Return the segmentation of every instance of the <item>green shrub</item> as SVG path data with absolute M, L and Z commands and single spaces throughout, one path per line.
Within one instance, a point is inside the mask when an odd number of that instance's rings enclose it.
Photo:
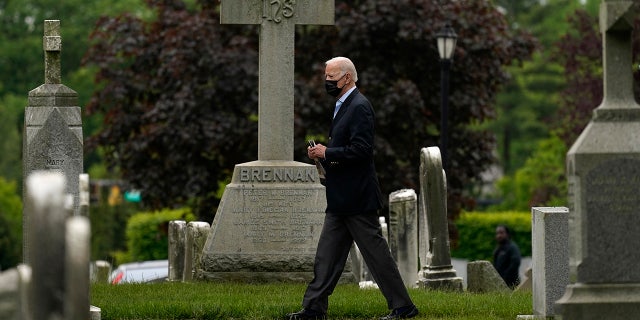
M 196 219 L 189 208 L 172 210 L 166 209 L 161 211 L 137 213 L 128 220 L 126 232 L 128 253 L 124 254 L 117 254 L 116 259 L 118 264 L 135 261 L 168 259 L 168 225 L 171 220 L 184 220 L 188 222 Z
M 496 245 L 495 238 L 495 229 L 497 225 L 503 224 L 508 226 L 512 232 L 512 239 L 518 246 L 521 252 L 522 256 L 531 256 L 531 214 L 527 212 L 508 211 L 491 213 L 487 212 L 464 212 L 455 222 L 459 234 L 458 247 L 452 250 L 452 256 L 467 259 L 472 261 L 477 260 L 485 260 L 492 261 L 493 251 Z
M 22 255 L 22 204 L 20 196 L 17 193 L 15 181 L 8 181 L 4 178 L 0 176 L 0 270 L 7 269 L 15 266 L 21 261 Z
M 568 188 L 565 173 L 565 160 L 567 148 L 559 137 L 552 134 L 550 137 L 539 142 L 536 150 L 526 162 L 523 167 L 517 170 L 513 176 L 506 176 L 498 181 L 497 186 L 501 203 L 492 207 L 487 210 L 520 210 L 525 211 L 532 207 L 553 206 L 566 206 Z

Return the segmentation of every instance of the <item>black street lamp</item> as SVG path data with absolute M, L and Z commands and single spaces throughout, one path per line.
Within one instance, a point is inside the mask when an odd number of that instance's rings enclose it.
M 457 35 L 448 22 L 443 29 L 438 33 L 436 34 L 437 40 L 437 45 L 441 63 L 441 120 L 440 145 L 442 156 L 443 168 L 448 168 L 449 161 L 447 148 L 448 140 L 448 122 L 449 78 L 452 57 L 456 47 Z

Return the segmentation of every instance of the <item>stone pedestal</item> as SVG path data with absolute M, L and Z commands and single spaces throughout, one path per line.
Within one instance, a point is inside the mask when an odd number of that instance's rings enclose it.
M 226 186 L 221 203 L 212 224 L 210 233 L 204 246 L 198 278 L 209 280 L 223 280 L 247 282 L 299 281 L 308 282 L 313 278 L 313 266 L 318 239 L 323 225 L 326 205 L 325 189 L 320 183 L 316 167 L 308 164 L 291 161 L 255 161 L 236 165 L 231 183 Z M 354 281 L 353 275 L 349 273 L 350 279 Z M 350 262 L 347 266 L 350 272 Z
M 604 0 L 600 9 L 600 25 L 603 36 L 604 68 L 604 101 L 594 112 L 593 118 L 569 151 L 567 157 L 567 172 L 569 184 L 570 274 L 571 283 L 558 303 L 563 320 L 578 319 L 632 319 L 640 315 L 640 270 L 637 266 L 640 258 L 640 192 L 640 108 L 635 101 L 633 94 L 631 35 L 638 13 L 635 1 Z

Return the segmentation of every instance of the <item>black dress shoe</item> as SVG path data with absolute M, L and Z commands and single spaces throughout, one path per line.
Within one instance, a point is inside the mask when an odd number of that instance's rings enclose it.
M 419 311 L 415 305 L 410 305 L 412 306 L 409 306 L 393 309 L 391 313 L 388 315 L 381 318 L 379 319 L 382 320 L 405 319 L 412 318 L 418 315 Z
M 290 313 L 285 316 L 285 320 L 322 320 L 326 319 L 326 314 L 318 311 L 316 311 L 309 309 L 303 309 L 298 312 L 294 313 Z

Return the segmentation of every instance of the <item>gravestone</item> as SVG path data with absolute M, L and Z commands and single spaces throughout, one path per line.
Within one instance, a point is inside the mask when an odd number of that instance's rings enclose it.
M 638 264 L 640 257 L 640 178 L 640 108 L 634 100 L 632 66 L 632 46 L 631 37 L 635 20 L 638 16 L 638 1 L 604 0 L 600 7 L 600 29 L 603 41 L 604 97 L 600 106 L 593 111 L 593 118 L 567 153 L 567 173 L 569 186 L 570 282 L 557 305 L 564 320 L 579 319 L 631 319 L 640 314 L 640 271 Z
M 500 292 L 507 293 L 512 291 L 506 284 L 497 271 L 489 261 L 483 260 L 468 262 L 467 269 L 467 292 L 478 293 Z
M 182 220 L 174 220 L 169 222 L 168 229 L 168 261 L 169 265 L 168 270 L 168 281 L 182 281 L 184 272 L 186 235 L 186 221 Z
M 70 195 L 66 194 L 66 179 L 62 172 L 50 171 L 35 171 L 29 176 L 25 184 L 27 188 L 26 193 L 25 206 L 32 218 L 27 228 L 34 236 L 30 237 L 30 262 L 31 276 L 26 295 L 22 303 L 26 310 L 23 319 L 96 319 L 95 312 L 90 312 L 89 290 L 90 276 L 90 224 L 88 218 L 83 216 L 72 216 L 73 208 Z
M 210 229 L 210 224 L 206 222 L 196 221 L 187 223 L 185 245 L 184 264 L 184 268 L 182 280 L 185 281 L 189 281 L 193 280 L 194 274 L 199 267 L 199 263 L 203 247 Z
M 45 53 L 45 83 L 29 92 L 28 99 L 28 105 L 25 110 L 25 118 L 23 138 L 23 181 L 31 173 L 37 170 L 53 170 L 62 172 L 65 176 L 67 182 L 65 193 L 73 195 L 74 214 L 79 214 L 79 176 L 83 170 L 83 140 L 81 116 L 77 93 L 61 83 L 60 55 L 62 46 L 59 20 L 45 20 L 44 25 L 43 45 Z M 23 228 L 23 256 L 26 263 L 30 255 L 28 228 Z M 29 226 L 30 220 L 29 211 L 23 210 L 23 226 Z
M 566 286 L 569 282 L 569 268 L 568 209 L 564 207 L 533 207 L 532 212 L 532 270 L 533 315 L 518 315 L 517 319 L 545 319 L 554 317 L 556 314 L 554 306 L 556 301 L 562 297 Z
M 91 263 L 91 278 L 92 282 L 99 283 L 108 283 L 108 279 L 110 274 L 112 270 L 112 264 L 107 261 L 102 260 L 98 260 Z
M 90 312 L 90 245 L 91 241 L 90 236 L 90 223 L 88 218 L 84 216 L 73 216 L 66 221 L 65 254 L 65 286 L 64 309 L 65 319 L 74 320 L 79 320 L 92 319 Z
M 414 190 L 409 189 L 392 192 L 389 197 L 389 243 L 392 255 L 397 264 L 405 286 L 411 288 L 415 287 L 418 279 L 418 235 L 417 196 Z
M 421 149 L 420 160 L 420 204 L 426 217 L 426 230 L 420 231 L 427 234 L 419 239 L 426 242 L 427 253 L 426 257 L 420 257 L 424 262 L 419 275 L 419 286 L 434 289 L 443 289 L 463 292 L 463 279 L 457 276 L 451 262 L 447 212 L 447 197 L 446 176 L 442 166 L 442 161 L 439 147 L 430 147 Z
M 226 187 L 205 244 L 197 277 L 212 280 L 267 281 L 281 281 L 285 280 L 310 281 L 313 276 L 313 265 L 316 247 L 324 219 L 326 204 L 325 192 L 314 165 L 293 161 L 294 82 L 294 47 L 295 26 L 299 24 L 319 24 L 332 25 L 334 21 L 334 0 L 221 0 L 220 17 L 222 24 L 259 24 L 259 99 L 258 160 L 235 165 L 231 183 Z
M 14 268 L 0 272 L 0 319 L 7 320 L 21 320 L 25 319 L 27 312 L 27 306 L 26 304 L 28 292 L 31 281 L 31 268 L 23 263 Z

